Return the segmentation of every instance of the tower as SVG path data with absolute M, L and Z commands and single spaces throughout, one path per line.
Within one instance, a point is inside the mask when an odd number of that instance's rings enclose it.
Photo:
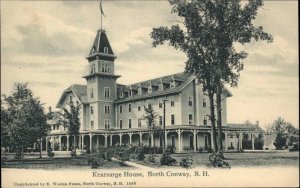
M 116 91 L 116 80 L 119 76 L 114 74 L 114 61 L 116 57 L 113 52 L 105 31 L 103 30 L 98 30 L 97 34 L 89 54 L 87 58 L 88 62 L 89 70 L 88 74 L 84 77 L 87 82 L 87 97 L 86 118 L 85 125 L 86 123 L 86 129 L 94 130 L 101 129 L 108 129 L 113 128 L 114 122 L 114 112 L 113 101 L 117 98 Z

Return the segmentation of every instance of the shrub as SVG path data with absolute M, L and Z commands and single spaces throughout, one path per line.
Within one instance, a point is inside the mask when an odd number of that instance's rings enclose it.
M 171 153 L 169 152 L 165 152 L 162 156 L 160 160 L 161 165 L 173 166 L 174 165 L 177 163 L 176 159 L 175 159 L 171 157 Z
M 168 146 L 167 148 L 167 152 L 168 150 L 171 154 L 175 153 L 175 148 L 176 150 L 175 146 Z
M 126 161 L 127 161 L 131 160 L 129 159 L 130 155 L 128 151 L 128 147 L 122 146 L 117 146 L 119 147 L 115 147 L 113 152 L 113 156 L 119 161 L 120 165 L 124 165 Z
M 229 163 L 223 160 L 224 157 L 222 153 L 215 154 L 217 153 L 213 152 L 211 152 L 213 153 L 209 155 L 209 160 L 214 167 L 230 168 L 230 167 Z
M 137 156 L 137 160 L 141 161 L 145 159 L 145 153 L 144 155 L 143 151 L 142 151 L 138 153 Z
M 151 163 L 155 163 L 156 161 L 154 155 L 150 155 L 148 158 L 148 161 Z
M 193 160 L 192 155 L 191 157 L 190 155 L 186 157 L 181 159 L 180 163 L 180 167 L 181 166 L 185 168 L 190 168 L 191 167 L 193 163 Z
M 91 168 L 98 168 L 98 167 L 103 165 L 104 163 L 105 156 L 104 149 L 102 147 L 98 147 L 95 152 L 91 154 L 87 154 L 87 161 L 90 166 L 91 164 Z

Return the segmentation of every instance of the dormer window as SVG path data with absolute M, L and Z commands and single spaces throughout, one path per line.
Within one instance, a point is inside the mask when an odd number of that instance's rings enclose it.
M 138 95 L 141 95 L 142 93 L 142 89 L 141 84 L 138 89 Z
M 170 89 L 174 89 L 175 87 L 175 81 L 173 80 L 171 81 L 170 82 Z
M 148 86 L 148 93 L 151 93 L 152 91 L 152 85 L 150 83 Z
M 124 95 L 123 91 L 120 91 L 119 93 L 119 97 L 122 98 L 124 97 Z
M 72 96 L 69 97 L 69 102 L 72 102 Z
M 108 54 L 108 47 L 104 47 L 104 53 Z
M 163 83 L 161 81 L 159 84 L 159 91 L 163 91 Z
M 131 88 L 129 91 L 129 96 L 133 96 L 133 92 Z

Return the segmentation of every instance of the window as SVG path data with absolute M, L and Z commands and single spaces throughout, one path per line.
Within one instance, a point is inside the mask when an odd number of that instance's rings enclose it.
M 173 80 L 171 81 L 170 82 L 170 89 L 176 88 L 175 87 L 175 81 Z
M 150 84 L 148 87 L 148 93 L 151 93 L 152 91 L 152 86 Z
M 162 126 L 163 119 L 162 116 L 159 116 L 159 125 Z
M 175 117 L 173 113 L 171 116 L 171 125 L 174 125 L 175 123 Z
M 141 85 L 138 89 L 138 95 L 141 95 L 142 94 L 142 90 Z
M 119 106 L 119 113 L 122 113 L 122 106 Z
M 203 107 L 206 107 L 207 105 L 206 98 L 203 98 Z
M 233 137 L 233 135 L 230 135 L 231 140 Z
M 131 112 L 131 104 L 128 104 L 128 112 Z
M 105 87 L 104 90 L 104 96 L 105 98 L 109 98 L 110 96 L 110 88 L 109 87 Z
M 129 128 L 131 128 L 132 122 L 132 120 L 130 118 L 128 124 Z
M 123 95 L 123 91 L 120 91 L 119 93 L 119 97 L 122 98 L 123 98 L 124 94 Z
M 193 106 L 193 97 L 190 96 L 188 99 L 188 104 L 189 106 Z
M 94 121 L 92 119 L 91 124 L 91 130 L 94 130 Z
M 106 53 L 107 55 L 108 51 L 108 47 L 104 47 L 104 53 Z
M 163 91 L 163 83 L 161 81 L 159 84 L 159 91 Z
M 189 125 L 192 125 L 193 123 L 193 115 L 191 114 L 188 115 Z
M 90 108 L 90 111 L 91 115 L 94 114 L 94 109 L 92 105 Z
M 70 102 L 74 101 L 72 100 L 72 96 L 69 97 L 69 102 Z
M 94 63 L 90 65 L 90 73 L 95 73 L 96 71 L 96 65 Z
M 140 118 L 138 118 L 138 127 L 141 127 L 142 121 L 142 119 Z
M 141 111 L 141 106 L 138 106 L 138 111 Z
M 54 126 L 53 124 L 53 130 L 57 129 L 56 128 L 55 124 Z
M 91 98 L 93 98 L 94 97 L 93 88 L 91 88 L 90 93 Z
M 203 122 L 204 125 L 207 125 L 207 117 L 208 116 L 204 115 Z
M 105 127 L 105 129 L 110 129 L 110 120 L 109 119 L 105 119 L 104 121 Z
M 110 108 L 110 106 L 109 105 L 105 105 L 105 114 L 109 114 Z
M 119 120 L 119 126 L 121 130 L 122 128 L 122 120 Z
M 105 61 L 101 61 L 101 72 L 108 73 L 110 72 L 110 63 Z
M 174 99 L 171 99 L 171 107 L 174 107 L 175 105 Z
M 129 96 L 133 96 L 133 92 L 131 88 L 129 91 Z
M 159 102 L 159 108 L 162 108 L 163 105 L 161 99 Z

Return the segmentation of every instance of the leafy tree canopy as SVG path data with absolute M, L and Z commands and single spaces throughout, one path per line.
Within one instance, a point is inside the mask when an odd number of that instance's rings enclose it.
M 68 129 L 68 133 L 71 135 L 75 135 L 75 136 L 79 134 L 80 124 L 80 112 L 81 106 L 77 100 L 76 104 L 75 105 L 73 101 L 70 101 L 69 105 L 69 109 L 65 108 L 63 108 L 64 113 L 60 115 L 62 115 L 64 119 L 63 118 L 63 123 L 65 124 Z
M 43 105 L 38 98 L 33 96 L 33 92 L 29 89 L 27 84 L 16 83 L 13 90 L 12 94 L 9 96 L 3 95 L 1 101 L 1 124 L 2 144 L 8 146 L 21 147 L 21 146 L 25 147 L 30 146 L 40 138 L 41 138 L 47 134 L 47 128 L 48 128 L 46 115 L 45 114 Z

